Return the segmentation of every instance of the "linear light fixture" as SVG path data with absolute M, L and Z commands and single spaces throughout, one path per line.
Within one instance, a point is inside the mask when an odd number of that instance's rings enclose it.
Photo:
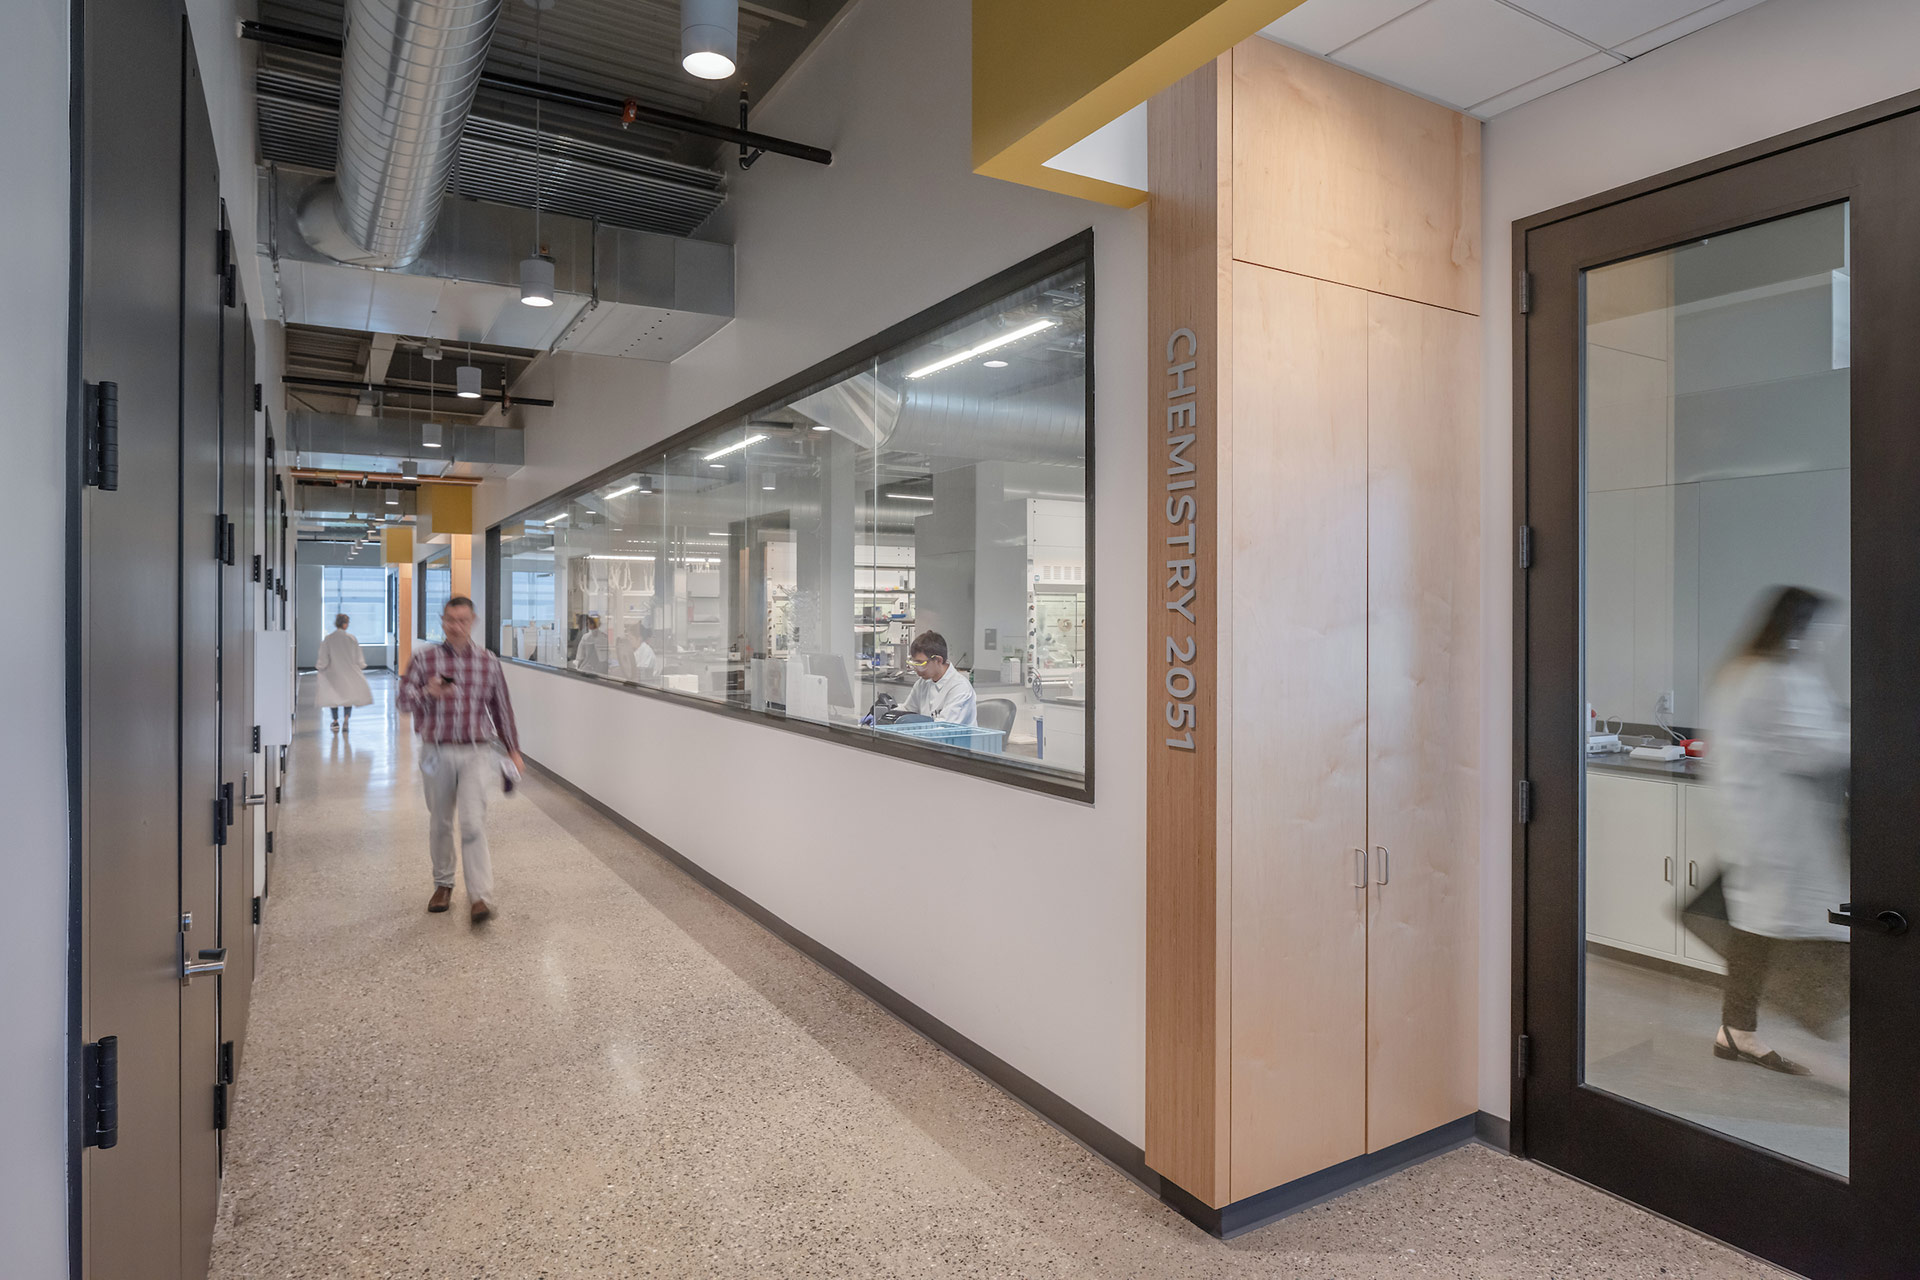
M 891 492 L 887 496 L 892 499 L 931 502 L 935 500 L 933 495 L 924 495 L 895 492 Z
M 654 562 L 655 556 L 648 554 L 615 554 L 593 553 L 583 557 L 588 560 L 640 562 Z
M 940 371 L 1006 345 L 1022 338 L 1055 326 L 1058 322 L 1052 319 L 1042 319 L 974 346 L 908 373 L 907 378 L 918 379 Z
M 764 434 L 756 434 L 704 456 L 703 460 L 709 462 L 745 449 L 766 439 Z
M 563 512 L 563 513 L 548 517 L 546 523 L 551 524 L 569 519 L 570 513 Z
M 639 483 L 634 483 L 612 492 L 605 495 L 609 500 L 621 497 L 634 492 L 640 488 Z

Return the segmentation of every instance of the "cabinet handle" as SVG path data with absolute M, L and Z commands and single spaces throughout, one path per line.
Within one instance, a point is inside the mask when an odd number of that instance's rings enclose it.
M 1352 850 L 1354 857 L 1354 878 L 1353 887 L 1363 889 L 1367 887 L 1367 856 L 1365 848 L 1356 848 Z
M 1665 881 L 1669 883 L 1673 883 L 1673 858 L 1670 856 L 1663 858 L 1663 873 Z
M 1384 846 L 1376 846 L 1376 852 L 1379 856 L 1378 878 L 1377 883 L 1383 886 L 1389 884 L 1390 866 L 1390 851 Z
M 1697 887 L 1698 883 L 1697 874 L 1697 861 L 1693 860 L 1688 860 L 1688 885 L 1691 887 Z

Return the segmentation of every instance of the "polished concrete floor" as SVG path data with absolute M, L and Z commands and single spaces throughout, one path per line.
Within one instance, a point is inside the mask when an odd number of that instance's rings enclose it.
M 383 709 L 392 681 L 378 680 L 377 698 L 337 740 L 309 709 L 300 723 L 267 912 L 249 1045 L 240 1078 L 213 1270 L 214 1277 L 1312 1277 L 1636 1278 L 1773 1276 L 1778 1272 L 1582 1185 L 1476 1145 L 1461 1149 L 1224 1244 L 1205 1235 L 1094 1156 L 711 895 L 570 796 L 536 779 L 491 810 L 500 917 L 476 930 L 463 914 L 427 915 L 426 821 L 404 722 Z

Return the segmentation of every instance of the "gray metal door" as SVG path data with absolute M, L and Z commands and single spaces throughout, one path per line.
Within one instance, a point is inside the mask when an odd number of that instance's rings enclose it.
M 219 875 L 237 801 L 222 772 L 221 686 L 223 581 L 235 552 L 235 531 L 222 508 L 221 390 L 223 263 L 218 168 L 201 79 L 190 46 L 185 46 L 181 103 L 183 133 L 180 250 L 182 292 L 180 433 L 181 731 L 181 945 L 184 964 L 213 964 L 221 960 Z M 209 973 L 187 982 L 181 993 L 181 1274 L 191 1278 L 205 1273 L 217 1203 L 220 1148 L 215 1097 L 221 1081 L 220 977 Z
M 119 1054 L 116 1145 L 84 1150 L 81 1168 L 82 1273 L 97 1280 L 164 1280 L 177 1274 L 181 1233 L 179 894 L 179 603 L 175 548 L 179 534 L 180 402 L 180 126 L 182 21 L 173 6 L 142 0 L 106 0 L 81 6 L 84 217 L 80 241 L 78 442 L 97 438 L 101 383 L 117 391 L 117 488 L 83 487 L 75 496 L 81 560 L 74 642 L 78 674 L 81 1031 L 87 1043 L 114 1036 Z

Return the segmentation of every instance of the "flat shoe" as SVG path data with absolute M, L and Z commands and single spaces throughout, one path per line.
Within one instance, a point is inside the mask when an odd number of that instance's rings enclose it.
M 452 895 L 451 888 L 444 886 L 437 886 L 430 899 L 427 909 L 430 913 L 443 913 L 449 911 Z
M 492 917 L 492 909 L 488 903 L 481 901 L 473 904 L 471 911 L 471 923 L 476 924 L 484 923 Z
M 1764 1055 L 1754 1055 L 1733 1047 L 1722 1044 L 1716 1040 L 1712 1050 L 1717 1058 L 1749 1062 L 1769 1070 L 1792 1076 L 1809 1076 L 1813 1073 L 1810 1068 L 1784 1057 L 1774 1050 L 1770 1050 Z

